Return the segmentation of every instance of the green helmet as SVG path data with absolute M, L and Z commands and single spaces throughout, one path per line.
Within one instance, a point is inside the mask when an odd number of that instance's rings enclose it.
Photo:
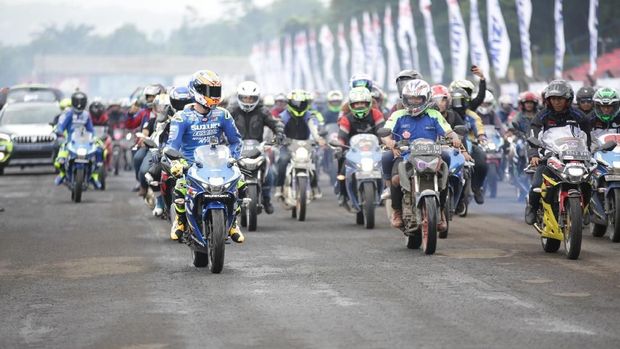
M 603 87 L 598 89 L 595 93 L 593 97 L 595 115 L 601 120 L 605 122 L 609 122 L 615 118 L 620 108 L 620 98 L 617 91 L 615 89 L 607 87 Z M 601 107 L 604 106 L 611 106 L 613 107 L 612 111 L 608 113 L 604 113 Z
M 348 98 L 349 102 L 349 107 L 352 113 L 355 117 L 359 119 L 363 119 L 368 113 L 370 109 L 372 102 L 372 96 L 370 91 L 365 87 L 353 87 L 349 92 Z M 364 103 L 363 107 L 354 108 L 354 104 L 360 103 Z
M 310 104 L 308 100 L 308 94 L 305 90 L 297 89 L 292 91 L 291 91 L 287 97 L 288 99 L 288 106 L 287 108 L 292 117 L 303 117 L 306 112 L 310 109 Z

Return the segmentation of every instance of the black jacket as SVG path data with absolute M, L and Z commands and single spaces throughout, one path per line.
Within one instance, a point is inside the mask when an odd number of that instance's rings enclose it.
M 284 127 L 282 123 L 278 119 L 274 118 L 269 110 L 260 103 L 251 111 L 249 113 L 242 110 L 237 103 L 233 103 L 228 108 L 234 120 L 238 130 L 244 140 L 249 139 L 257 140 L 262 143 L 263 139 L 263 132 L 264 126 L 269 127 L 276 135 L 283 133 Z
M 538 113 L 532 121 L 530 135 L 539 138 L 539 134 L 551 128 L 558 127 L 563 127 L 569 125 L 573 125 L 587 134 L 587 145 L 590 146 L 591 142 L 591 137 L 590 133 L 591 129 L 591 123 L 584 113 L 577 109 L 570 106 L 567 110 L 559 113 L 550 108 L 547 108 Z M 538 148 L 533 146 L 532 145 L 528 151 L 528 157 L 530 158 L 538 155 Z

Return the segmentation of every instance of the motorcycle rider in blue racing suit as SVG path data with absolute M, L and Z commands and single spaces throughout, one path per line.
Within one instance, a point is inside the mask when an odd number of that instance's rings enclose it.
M 232 159 L 237 160 L 240 155 L 242 138 L 228 110 L 218 107 L 221 97 L 221 80 L 217 74 L 209 70 L 201 70 L 194 74 L 189 84 L 189 90 L 195 102 L 173 117 L 170 126 L 170 132 L 167 147 L 180 151 L 189 162 L 193 162 L 193 152 L 197 147 L 208 144 L 213 136 L 222 141 L 222 134 L 227 138 Z M 171 231 L 171 238 L 180 240 L 187 224 L 184 201 L 187 190 L 187 183 L 183 176 L 184 169 L 189 165 L 185 161 L 174 160 L 171 165 L 171 174 L 178 178 L 174 191 L 176 218 Z M 228 234 L 234 242 L 240 243 L 244 242 L 244 237 L 235 221 Z M 238 188 L 243 185 L 241 180 Z

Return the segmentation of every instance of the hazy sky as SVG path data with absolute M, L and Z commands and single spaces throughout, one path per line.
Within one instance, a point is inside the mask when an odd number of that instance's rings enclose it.
M 4 44 L 22 44 L 30 41 L 32 33 L 40 30 L 44 25 L 55 24 L 62 26 L 67 23 L 81 24 L 86 23 L 94 26 L 97 33 L 106 34 L 128 22 L 134 23 L 139 29 L 151 34 L 158 30 L 167 33 L 180 25 L 189 5 L 194 8 L 197 16 L 207 22 L 216 21 L 224 16 L 229 17 L 234 14 L 225 12 L 222 4 L 229 5 L 235 1 L 219 0 L 88 0 L 83 1 L 59 0 L 0 0 L 0 42 Z M 252 0 L 259 6 L 269 5 L 274 0 Z

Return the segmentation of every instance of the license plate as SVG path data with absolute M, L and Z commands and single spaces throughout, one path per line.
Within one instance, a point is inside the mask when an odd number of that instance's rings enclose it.
M 606 181 L 620 181 L 620 175 L 605 175 L 604 177 Z
M 441 145 L 435 144 L 413 144 L 410 149 L 412 154 L 417 155 L 440 155 L 442 150 Z
M 577 160 L 584 161 L 589 160 L 591 156 L 589 152 L 585 151 L 572 150 L 568 150 L 561 153 L 561 158 L 564 160 Z

